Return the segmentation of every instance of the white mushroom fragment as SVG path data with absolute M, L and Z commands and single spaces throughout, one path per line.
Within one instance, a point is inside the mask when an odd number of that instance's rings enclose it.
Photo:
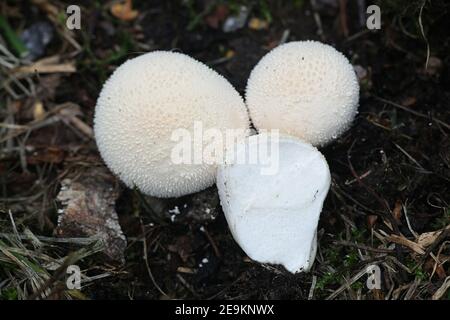
M 97 102 L 94 123 L 95 136 L 100 153 L 108 167 L 129 187 L 136 187 L 146 194 L 159 197 L 176 197 L 199 191 L 214 184 L 217 164 L 201 161 L 201 155 L 195 154 L 203 151 L 208 142 L 193 136 L 195 123 L 199 123 L 202 130 L 215 129 L 222 133 L 227 129 L 248 129 L 249 121 L 245 105 L 239 94 L 226 79 L 205 65 L 184 54 L 171 52 L 155 51 L 129 60 L 119 67 L 105 83 Z M 192 159 L 200 157 L 200 161 L 188 163 L 173 163 L 173 149 L 180 142 L 172 136 L 178 130 L 192 136 Z
M 316 233 L 320 213 L 330 185 L 330 174 L 327 162 L 321 153 L 314 147 L 295 138 L 268 136 L 267 142 L 261 134 L 247 138 L 236 146 L 235 157 L 229 159 L 248 158 L 263 151 L 267 143 L 270 147 L 270 165 L 278 170 L 264 171 L 267 167 L 268 161 L 259 161 L 253 164 L 228 163 L 218 167 L 217 184 L 222 207 L 233 237 L 249 257 L 261 263 L 281 264 L 292 273 L 309 270 L 314 261 L 317 245 Z
M 340 135 L 349 127 L 357 112 L 359 97 L 359 88 L 358 81 L 352 66 L 344 55 L 332 47 L 319 42 L 311 41 L 289 42 L 274 49 L 262 58 L 252 71 L 246 87 L 246 102 L 252 121 L 257 129 L 279 129 L 281 133 L 291 135 L 317 146 L 323 145 Z

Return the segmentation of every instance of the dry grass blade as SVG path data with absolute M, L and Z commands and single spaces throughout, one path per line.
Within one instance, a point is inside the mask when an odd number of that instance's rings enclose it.
M 401 245 L 406 247 L 421 255 L 425 255 L 425 251 L 423 247 L 417 243 L 410 240 L 409 240 L 403 236 L 393 234 L 387 237 L 387 240 Z
M 437 300 L 441 299 L 450 287 L 450 276 L 448 276 L 445 280 L 441 287 L 433 294 L 432 299 L 433 300 Z
M 2 233 L 0 243 L 0 276 L 4 279 L 1 283 L 0 288 L 0 298 L 5 294 L 11 295 L 16 299 L 45 299 L 57 294 L 61 298 L 69 299 L 78 296 L 76 292 L 65 289 L 62 280 L 67 266 L 76 262 L 101 250 L 99 242 L 93 243 L 69 254 L 65 257 L 56 256 L 52 248 L 41 242 L 39 238 L 47 240 L 46 237 L 40 237 L 35 235 L 28 229 L 24 229 L 24 234 L 20 234 L 11 214 L 10 213 L 12 233 Z
M 74 62 L 61 63 L 51 64 L 46 64 L 41 61 L 38 61 L 33 64 L 28 66 L 23 66 L 18 68 L 14 70 L 14 73 L 21 76 L 23 75 L 41 73 L 73 73 L 77 71 Z
M 325 299 L 327 300 L 331 300 L 335 298 L 346 289 L 350 288 L 350 286 L 367 273 L 367 270 L 365 266 L 364 268 L 357 273 L 348 281 L 336 290 L 329 296 Z
M 165 293 L 157 283 L 154 277 L 152 272 L 148 261 L 148 257 L 147 253 L 148 251 L 146 237 L 145 229 L 143 224 L 141 220 L 141 225 L 143 240 L 143 258 L 146 266 L 147 272 L 152 282 L 155 287 L 164 297 L 168 297 L 168 294 Z

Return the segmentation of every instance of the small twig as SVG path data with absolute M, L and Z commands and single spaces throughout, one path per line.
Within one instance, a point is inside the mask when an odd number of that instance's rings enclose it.
M 398 266 L 403 270 L 410 274 L 412 273 L 412 270 L 399 261 L 396 257 L 392 256 L 387 256 L 386 259 L 387 260 L 392 262 Z M 389 266 L 394 271 L 395 269 L 393 267 Z M 388 266 L 387 262 L 386 265 L 387 266 Z
M 177 274 L 177 277 L 180 281 L 194 296 L 198 298 L 199 296 L 194 290 L 190 284 L 179 274 Z
M 392 143 L 409 159 L 421 169 L 423 173 L 432 173 L 432 172 L 427 170 L 405 150 L 397 144 L 394 142 Z
M 445 245 L 450 244 L 450 241 L 444 241 L 441 245 L 437 253 L 433 270 L 430 275 L 430 279 L 432 278 L 435 273 L 438 266 L 438 263 L 441 267 L 446 261 L 450 260 L 450 257 L 445 258 L 448 260 L 440 261 L 440 256 L 442 252 L 442 250 L 447 246 Z
M 377 96 L 373 96 L 373 98 L 377 100 L 395 107 L 408 112 L 419 117 L 431 120 L 443 126 L 448 129 L 450 129 L 450 125 L 438 119 L 434 118 L 430 119 L 430 117 L 429 116 L 419 112 L 411 109 L 399 104 Z
M 351 241 L 335 241 L 334 244 L 338 245 L 354 247 L 360 249 L 374 252 L 379 253 L 394 253 L 394 250 L 390 249 L 379 248 L 375 248 L 360 244 L 349 242 Z
M 230 288 L 243 279 L 246 274 L 246 272 L 244 272 L 238 276 L 234 281 L 223 289 L 211 296 L 205 299 L 208 300 L 212 300 L 218 297 L 224 293 Z
M 405 205 L 402 206 L 405 218 L 405 219 L 407 223 L 408 228 L 412 234 L 413 234 L 416 239 L 420 236 L 413 230 L 413 229 L 410 222 L 407 211 L 406 204 L 405 202 Z
M 313 9 L 313 14 L 314 20 L 317 26 L 317 34 L 322 38 L 320 39 L 325 40 L 325 38 L 322 24 L 320 15 L 317 10 L 317 5 L 316 0 L 310 0 L 312 11 Z
M 325 299 L 327 300 L 331 300 L 335 298 L 343 291 L 348 288 L 350 288 L 350 286 L 364 275 L 367 273 L 367 268 L 365 267 L 356 274 L 348 281 L 345 283 L 335 291 L 329 296 Z
M 143 235 L 143 257 L 146 267 L 148 274 L 152 282 L 157 290 L 164 296 L 168 297 L 168 293 L 167 295 L 160 287 L 157 283 L 154 277 L 149 264 L 148 260 L 147 251 L 148 251 L 146 239 L 145 230 L 143 223 L 141 222 L 143 221 L 140 222 Z
M 19 234 L 13 217 L 12 214 L 11 210 L 8 210 L 8 215 L 10 219 L 11 224 L 13 228 L 14 234 L 17 238 L 19 238 Z
M 422 20 L 422 16 L 423 10 L 427 1 L 428 0 L 424 0 L 420 9 L 418 21 L 419 21 L 419 24 L 422 35 L 426 43 L 426 47 L 427 53 L 425 65 L 425 70 L 427 70 L 429 61 L 430 53 L 430 46 L 424 31 Z
M 52 285 L 58 281 L 64 276 L 65 276 L 68 266 L 74 264 L 78 259 L 78 252 L 74 252 L 67 256 L 63 262 L 48 280 L 42 285 L 32 294 L 28 297 L 28 300 L 34 300 L 40 297 L 45 294 L 46 297 L 50 296 L 50 293 L 46 293 L 46 292 Z
M 369 193 L 373 195 L 374 197 L 381 205 L 386 210 L 388 214 L 386 215 L 388 219 L 389 219 L 393 229 L 393 231 L 397 234 L 401 233 L 400 232 L 393 216 L 390 208 L 386 200 L 381 198 L 373 189 L 368 186 L 361 180 L 360 175 L 356 172 L 350 159 L 351 159 L 351 152 L 355 143 L 356 143 L 356 140 L 354 140 L 347 153 L 347 158 L 349 167 L 352 174 L 357 181 L 358 181 L 359 185 L 366 189 Z
M 366 211 L 374 214 L 378 214 L 373 210 L 362 204 L 347 193 L 342 190 L 339 186 L 339 185 L 334 183 L 332 186 L 331 191 L 339 198 L 342 196 L 348 199 L 358 206 L 362 209 Z M 344 202 L 341 198 L 341 200 L 345 205 L 345 200 Z
M 370 33 L 372 31 L 368 29 L 365 29 L 352 35 L 345 39 L 344 42 L 348 43 L 353 41 L 365 35 Z
M 421 281 L 419 277 L 416 277 L 406 293 L 404 297 L 404 300 L 410 300 L 413 296 L 415 292 L 416 291 L 418 286 L 419 286 Z
M 450 287 L 450 276 L 447 276 L 445 280 L 441 287 L 433 294 L 432 299 L 433 300 L 437 300 L 441 299 L 441 298 L 447 291 Z
M 216 257 L 220 258 L 221 256 L 221 254 L 215 242 L 205 227 L 203 227 L 203 231 L 205 234 L 213 249 L 216 256 Z
M 368 171 L 359 176 L 359 177 L 361 180 L 365 178 L 371 174 L 371 170 L 369 169 Z M 345 181 L 344 185 L 350 185 L 357 181 L 357 179 L 353 179 L 349 181 Z
M 314 296 L 314 291 L 316 286 L 317 280 L 317 276 L 313 276 L 312 279 L 312 281 L 308 296 L 308 300 L 312 300 Z

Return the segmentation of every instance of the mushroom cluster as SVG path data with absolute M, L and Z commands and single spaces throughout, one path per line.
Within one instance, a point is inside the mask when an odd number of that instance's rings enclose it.
M 351 65 L 344 55 L 328 45 L 313 41 L 289 42 L 274 49 L 264 56 L 252 71 L 246 87 L 246 102 L 253 124 L 260 133 L 269 129 L 277 129 L 282 135 L 277 145 L 279 162 L 279 169 L 274 175 L 262 175 L 263 164 L 248 166 L 237 165 L 231 161 L 219 167 L 217 182 L 221 202 L 225 216 L 235 239 L 250 258 L 260 262 L 281 264 L 288 270 L 294 273 L 309 270 L 315 258 L 317 243 L 317 228 L 320 212 L 330 186 L 330 172 L 325 159 L 319 151 L 312 146 L 322 146 L 336 138 L 348 128 L 356 115 L 359 99 L 359 87 L 356 75 Z M 251 153 L 259 152 L 254 147 L 256 135 L 251 137 L 243 142 Z
M 106 164 L 127 186 L 140 189 L 144 193 L 159 197 L 178 197 L 205 189 L 216 181 L 223 211 L 234 238 L 249 257 L 259 262 L 281 264 L 292 273 L 309 270 L 314 260 L 317 246 L 317 227 L 320 213 L 330 186 L 330 173 L 326 160 L 316 148 L 332 141 L 349 127 L 357 112 L 359 93 L 357 78 L 349 61 L 333 47 L 315 41 L 300 41 L 281 45 L 265 55 L 252 71 L 247 85 L 245 103 L 239 94 L 226 79 L 205 65 L 184 54 L 159 51 L 148 53 L 126 62 L 115 71 L 105 84 L 98 99 L 95 111 L 94 131 L 99 151 Z M 173 154 L 176 143 L 172 134 L 178 130 L 194 134 L 196 121 L 206 129 L 213 129 L 225 135 L 228 129 L 244 129 L 231 146 L 222 146 L 226 161 L 217 163 L 174 163 Z M 240 163 L 234 160 L 256 158 L 270 144 L 273 168 L 267 172 L 263 170 L 267 164 L 261 161 Z M 250 120 L 248 112 L 258 134 L 248 137 Z M 207 141 L 192 141 L 194 153 L 196 145 L 204 148 Z

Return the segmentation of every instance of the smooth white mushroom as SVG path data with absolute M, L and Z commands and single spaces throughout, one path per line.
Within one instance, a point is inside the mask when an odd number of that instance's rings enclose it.
M 295 138 L 260 134 L 248 138 L 236 145 L 236 150 L 227 150 L 232 153 L 224 165 L 218 167 L 217 183 L 221 204 L 231 231 L 234 238 L 249 257 L 261 263 L 281 264 L 290 272 L 308 271 L 313 263 L 317 246 L 317 227 L 320 213 L 330 185 L 330 173 L 326 160 L 316 148 Z M 258 162 L 242 164 L 238 159 L 248 159 L 259 153 Z M 265 148 L 272 151 L 267 153 L 268 157 L 261 157 Z
M 317 146 L 323 145 L 337 137 L 349 127 L 357 112 L 359 97 L 359 88 L 358 81 L 352 66 L 344 55 L 329 45 L 313 41 L 300 41 L 287 43 L 274 49 L 264 56 L 252 71 L 246 87 L 246 102 L 252 121 L 257 129 L 279 129 L 281 133 L 291 135 Z
M 199 122 L 203 130 L 214 128 L 223 132 L 227 129 L 248 129 L 249 121 L 245 105 L 239 94 L 226 79 L 205 65 L 184 54 L 170 52 L 156 51 L 139 56 L 122 64 L 105 83 L 97 102 L 94 123 L 95 136 L 100 153 L 108 167 L 129 187 L 137 187 L 144 193 L 159 197 L 176 197 L 199 191 L 214 184 L 217 164 L 203 161 L 199 163 L 174 163 L 172 151 L 180 141 L 174 140 L 173 134 L 177 129 L 194 135 L 194 125 Z M 201 153 L 210 141 L 199 140 L 192 142 L 194 153 L 199 149 Z

